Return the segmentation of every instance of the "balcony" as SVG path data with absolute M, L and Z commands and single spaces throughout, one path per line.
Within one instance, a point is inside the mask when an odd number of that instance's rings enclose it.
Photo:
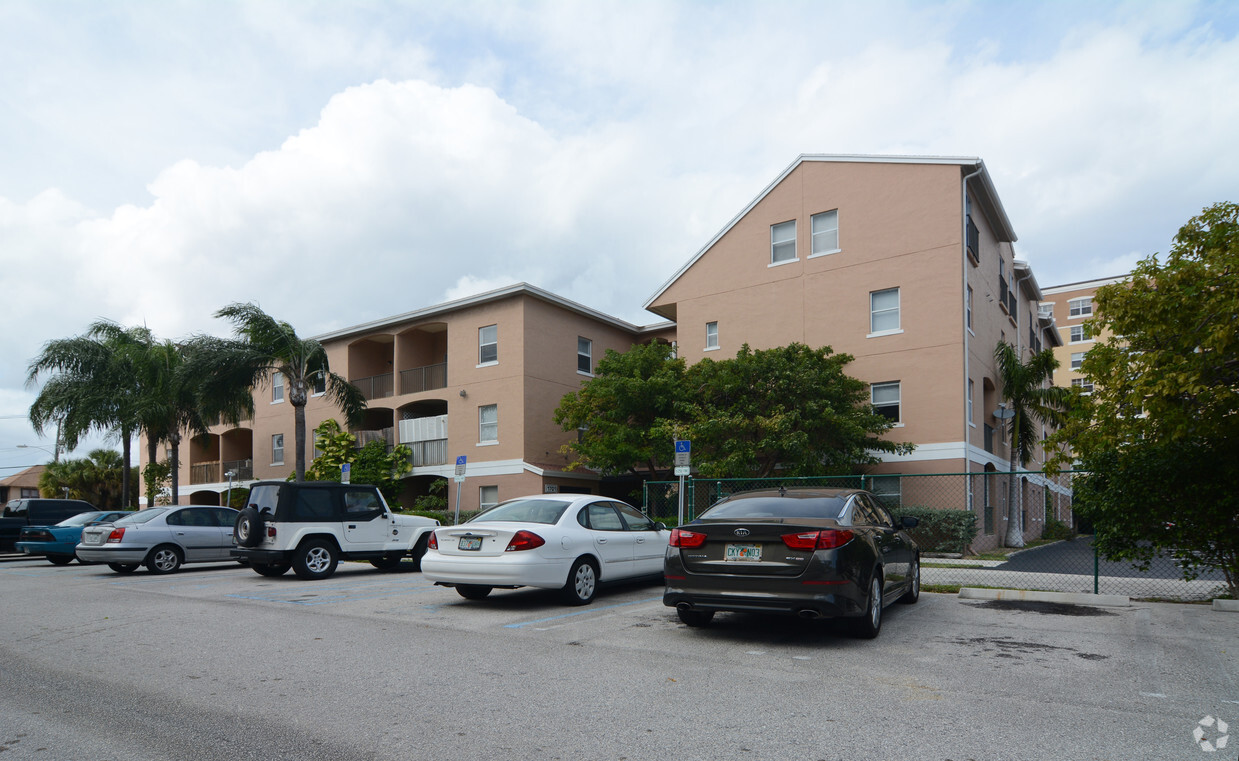
M 235 473 L 233 480 L 238 481 L 253 480 L 253 463 L 252 459 L 243 460 L 202 462 L 191 465 L 190 472 L 190 484 L 224 483 L 227 479 L 226 473 L 230 471 Z
M 388 373 L 350 380 L 350 382 L 359 389 L 366 400 L 372 400 L 386 398 L 393 396 L 393 373 Z
M 447 414 L 437 415 L 399 420 L 399 436 L 401 443 L 412 448 L 411 464 L 415 467 L 449 464 L 447 429 Z
M 979 231 L 972 219 L 970 214 L 966 219 L 966 243 L 967 251 L 974 261 L 979 263 Z
M 447 384 L 447 363 L 440 363 L 399 371 L 399 394 L 406 394 L 418 393 L 424 391 L 445 388 Z
M 412 451 L 410 462 L 414 467 L 444 465 L 449 463 L 448 446 L 448 439 L 429 440 L 414 442 L 405 442 L 404 445 L 409 447 Z
M 375 430 L 359 430 L 353 432 L 357 442 L 357 447 L 361 448 L 375 441 L 382 441 L 389 450 L 393 445 L 393 428 L 384 428 Z
M 252 459 L 224 461 L 222 469 L 225 481 L 227 472 L 231 471 L 235 473 L 234 480 L 240 481 L 251 480 L 254 478 L 253 471 L 253 463 Z

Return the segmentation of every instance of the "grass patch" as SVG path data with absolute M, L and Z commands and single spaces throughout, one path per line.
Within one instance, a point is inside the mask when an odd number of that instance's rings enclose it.
M 928 584 L 922 583 L 920 591 L 932 593 L 957 594 L 963 585 L 937 584 Z
M 961 563 L 938 563 L 922 562 L 921 565 L 924 568 L 962 569 L 979 570 L 990 570 L 985 566 L 981 566 L 973 564 Z

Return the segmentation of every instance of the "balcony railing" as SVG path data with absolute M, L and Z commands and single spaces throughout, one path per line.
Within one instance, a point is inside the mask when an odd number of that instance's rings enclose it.
M 212 462 L 200 463 L 191 465 L 190 474 L 190 483 L 194 484 L 217 483 L 221 481 L 221 463 L 217 461 Z
M 966 244 L 969 255 L 975 260 L 979 262 L 979 230 L 968 214 L 966 228 Z
M 393 373 L 378 375 L 356 379 L 349 381 L 361 391 L 365 399 L 370 400 L 385 398 L 393 396 Z
M 404 394 L 418 393 L 424 391 L 445 388 L 447 384 L 447 363 L 441 363 L 400 371 L 399 377 L 399 393 Z
M 393 435 L 394 429 L 389 427 L 384 429 L 355 431 L 354 435 L 357 441 L 357 447 L 361 448 L 374 441 L 382 441 L 390 449 L 393 445 Z
M 449 464 L 448 439 L 437 439 L 414 442 L 406 442 L 405 446 L 411 447 L 412 454 L 409 460 L 414 467 L 440 465 Z
M 230 471 L 235 472 L 234 480 L 238 481 L 249 480 L 253 479 L 253 459 L 223 461 L 223 474 L 225 474 Z M 226 480 L 226 474 L 223 479 Z
M 253 480 L 253 463 L 252 459 L 243 460 L 202 462 L 191 465 L 190 472 L 190 484 L 222 483 L 227 480 L 226 473 L 232 470 L 235 474 L 232 480 L 236 481 Z

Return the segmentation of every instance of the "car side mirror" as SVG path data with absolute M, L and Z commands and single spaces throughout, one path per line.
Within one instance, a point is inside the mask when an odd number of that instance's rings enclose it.
M 919 519 L 915 517 L 905 516 L 900 519 L 900 527 L 903 529 L 911 529 L 919 525 Z

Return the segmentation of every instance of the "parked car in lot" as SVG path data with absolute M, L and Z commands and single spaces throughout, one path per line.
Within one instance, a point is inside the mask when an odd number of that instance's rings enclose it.
M 50 526 L 72 516 L 85 512 L 93 512 L 98 509 L 87 501 L 72 499 L 31 498 L 22 498 L 9 501 L 5 506 L 0 521 L 0 552 L 13 551 L 20 536 L 21 529 L 27 526 Z
M 43 555 L 54 565 L 65 565 L 75 560 L 75 550 L 84 527 L 108 523 L 132 514 L 133 511 L 95 511 L 81 513 L 61 521 L 53 526 L 30 526 L 22 528 L 16 547 L 17 552 L 32 555 Z
M 151 508 L 129 515 L 110 524 L 84 527 L 80 543 L 74 549 L 82 561 L 107 563 L 112 570 L 119 573 L 129 573 L 144 564 L 151 573 L 162 574 L 175 572 L 185 563 L 218 562 L 231 560 L 233 527 L 238 511 L 228 507 L 189 505 Z
M 495 588 L 513 589 L 524 586 L 561 590 L 567 604 L 586 605 L 594 598 L 598 583 L 661 574 L 669 534 L 665 528 L 631 506 L 608 498 L 588 495 L 546 494 L 508 500 L 460 525 L 434 530 L 421 567 L 424 577 L 443 586 L 453 587 L 466 599 L 483 599 Z
M 886 508 L 869 492 L 851 489 L 777 489 L 736 494 L 719 501 L 693 521 L 672 531 L 665 561 L 664 605 L 675 607 L 682 622 L 695 627 L 707 625 L 718 611 L 751 611 L 793 614 L 806 618 L 848 618 L 859 637 L 876 638 L 881 628 L 883 608 L 897 600 L 915 604 L 920 592 L 919 548 L 905 530 L 916 526 L 918 519 L 905 517 L 897 523 Z

